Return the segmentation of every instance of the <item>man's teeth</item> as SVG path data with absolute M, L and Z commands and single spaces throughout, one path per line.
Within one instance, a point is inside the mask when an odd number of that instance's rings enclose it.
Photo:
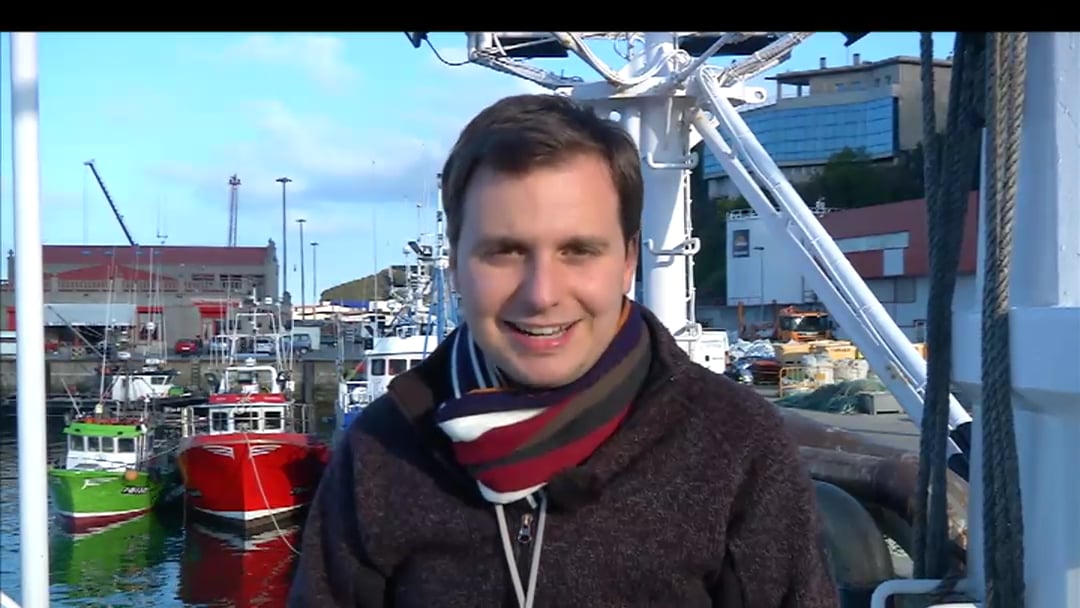
M 546 327 L 526 327 L 515 324 L 511 324 L 514 328 L 523 333 L 538 336 L 552 336 L 564 333 L 572 324 Z

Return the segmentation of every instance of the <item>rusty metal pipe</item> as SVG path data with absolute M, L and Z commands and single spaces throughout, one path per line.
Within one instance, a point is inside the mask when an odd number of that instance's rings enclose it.
M 885 509 L 910 526 L 914 525 L 919 459 L 915 453 L 874 443 L 857 434 L 833 425 L 823 424 L 801 415 L 796 411 L 781 410 L 784 415 L 787 430 L 798 443 L 803 462 L 814 479 L 836 485 L 857 499 L 872 512 L 878 509 Z M 947 474 L 947 492 L 946 496 L 949 526 L 950 552 L 958 564 L 963 564 L 966 556 L 967 538 L 967 507 L 968 485 L 957 475 L 950 470 Z M 895 539 L 908 553 L 912 551 L 909 535 L 897 533 Z

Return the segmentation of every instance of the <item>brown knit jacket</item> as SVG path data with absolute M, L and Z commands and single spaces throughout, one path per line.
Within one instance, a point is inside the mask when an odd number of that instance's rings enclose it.
M 582 465 L 556 476 L 547 487 L 549 506 L 536 589 L 535 607 L 835 608 L 839 601 L 820 546 L 812 486 L 776 408 L 754 392 L 691 362 L 656 318 L 646 312 L 654 347 L 653 365 L 641 396 L 618 431 Z M 393 380 L 387 395 L 370 404 L 337 445 L 308 517 L 288 606 L 297 607 L 517 607 L 493 506 L 483 500 L 474 483 L 454 461 L 447 439 L 433 423 L 433 410 L 450 391 L 447 378 L 448 350 L 446 341 L 422 364 Z M 522 581 L 527 585 L 531 545 L 517 538 L 518 523 L 531 510 L 525 500 L 505 507 Z

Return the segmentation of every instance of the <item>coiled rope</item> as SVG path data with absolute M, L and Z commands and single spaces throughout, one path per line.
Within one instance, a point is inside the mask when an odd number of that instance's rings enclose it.
M 1017 196 L 1026 72 L 1028 34 L 1022 33 L 992 33 L 987 35 L 987 140 L 991 158 L 987 167 L 985 249 L 986 272 L 983 293 L 982 332 L 982 382 L 984 519 L 983 523 L 986 588 L 985 608 L 1023 608 L 1025 604 L 1023 529 L 1019 471 L 1012 405 L 1009 323 L 1009 275 L 1012 257 L 1014 213 Z

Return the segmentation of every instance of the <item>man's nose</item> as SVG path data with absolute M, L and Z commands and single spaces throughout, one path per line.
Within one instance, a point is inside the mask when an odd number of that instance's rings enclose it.
M 519 292 L 519 296 L 523 303 L 535 311 L 542 311 L 552 307 L 558 303 L 560 290 L 563 282 L 562 271 L 556 261 L 543 256 L 534 256 L 526 266 L 525 272 Z

